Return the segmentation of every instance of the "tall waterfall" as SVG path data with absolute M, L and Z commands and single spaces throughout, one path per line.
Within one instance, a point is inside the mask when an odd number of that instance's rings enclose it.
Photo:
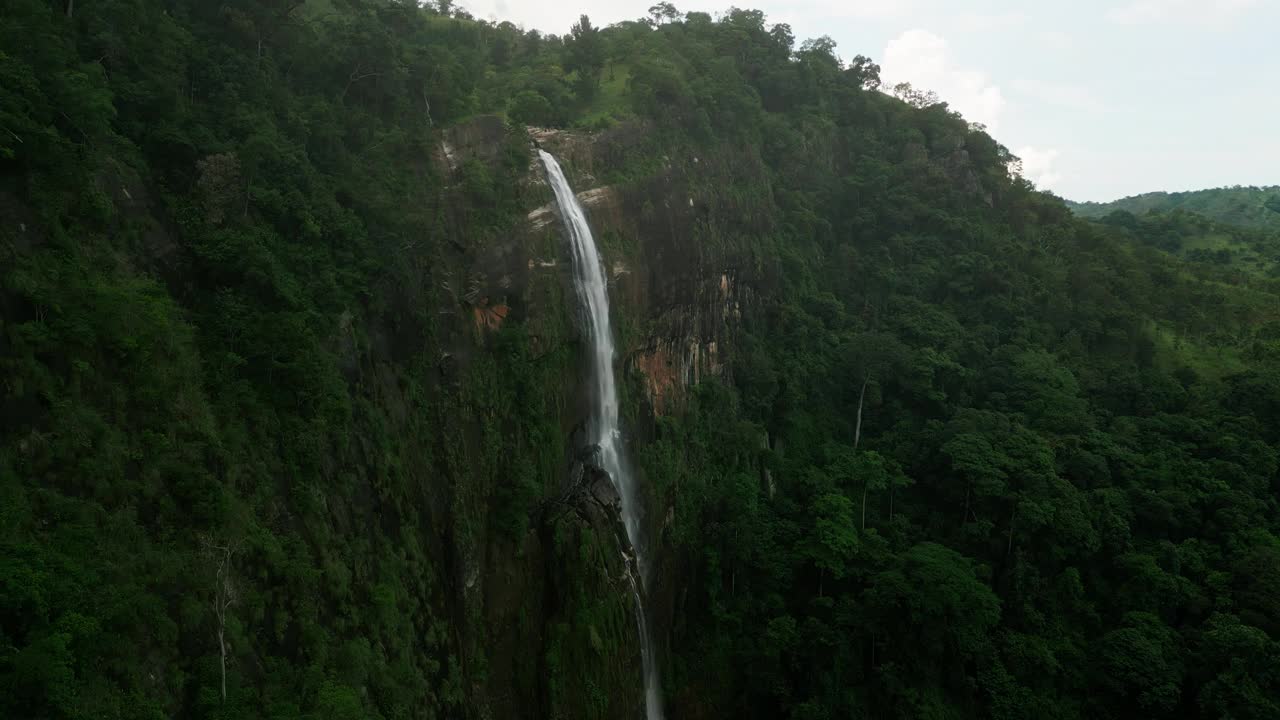
M 586 311 L 589 339 L 592 345 L 591 368 L 594 407 L 588 422 L 589 437 L 599 447 L 599 464 L 608 474 L 620 497 L 622 519 L 634 556 L 634 566 L 629 575 L 636 605 L 638 630 L 642 653 L 646 714 L 647 720 L 663 720 L 660 681 L 643 600 L 647 580 L 641 514 L 635 479 L 624 457 L 619 422 L 619 404 L 613 363 L 615 352 L 604 268 L 584 212 L 555 158 L 547 152 L 538 150 L 571 241 L 576 294 Z

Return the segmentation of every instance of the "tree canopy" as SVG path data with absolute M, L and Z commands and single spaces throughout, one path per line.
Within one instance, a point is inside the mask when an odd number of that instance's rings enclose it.
M 505 254 L 547 194 L 529 179 L 528 125 L 558 128 L 596 153 L 586 178 L 626 199 L 615 210 L 683 267 L 654 268 L 650 287 L 689 280 L 695 267 L 744 289 L 718 321 L 720 368 L 665 415 L 645 406 L 644 367 L 623 356 L 629 443 L 650 494 L 656 580 L 650 599 L 672 717 L 817 718 L 1276 718 L 1280 688 L 1280 299 L 1271 189 L 1217 191 L 1077 211 L 1018 176 L 1015 156 L 924 88 L 882 89 L 876 62 L 739 7 L 714 16 L 658 3 L 632 21 L 599 28 L 585 14 L 562 37 L 476 19 L 444 0 L 7 1 L 0 30 L 0 716 L 20 718 L 343 718 L 526 717 L 620 717 L 639 688 L 631 598 L 614 548 L 563 511 L 577 378 L 571 292 L 549 281 L 525 296 L 544 310 L 541 325 L 515 307 L 496 331 L 472 265 Z M 623 316 L 619 329 L 634 348 L 654 318 Z

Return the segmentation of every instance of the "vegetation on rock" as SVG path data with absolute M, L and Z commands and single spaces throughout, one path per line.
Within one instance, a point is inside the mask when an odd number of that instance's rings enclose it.
M 651 488 L 655 614 L 672 717 L 1191 718 L 1246 720 L 1280 717 L 1280 324 L 1273 227 L 1195 207 L 1088 222 L 1011 172 L 1014 156 L 925 91 L 880 92 L 879 68 L 862 55 L 843 63 L 829 38 L 801 42 L 757 11 L 732 9 L 717 18 L 657 4 L 648 19 L 599 29 L 585 16 L 562 38 L 400 0 L 7 1 L 0 30 L 0 716 L 20 718 L 194 718 L 621 717 L 638 706 L 639 663 L 613 541 L 568 509 L 577 361 L 570 297 L 549 273 L 513 295 L 498 315 L 469 270 L 479 258 L 551 252 L 522 235 L 527 213 L 548 200 L 534 182 L 522 127 L 483 132 L 478 115 L 593 134 L 591 176 L 614 187 L 621 215 L 681 263 L 650 269 L 654 286 L 698 269 L 748 289 L 718 378 L 704 378 L 673 411 L 653 417 L 634 358 L 626 358 L 633 456 Z M 622 347 L 639 347 L 654 320 L 622 297 Z M 1225 244 L 1258 260 L 1215 261 Z M 604 232 L 605 254 L 634 251 Z

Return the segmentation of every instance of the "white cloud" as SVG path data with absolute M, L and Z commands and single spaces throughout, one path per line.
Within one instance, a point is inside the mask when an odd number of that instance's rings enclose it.
M 1038 148 L 1031 146 L 1025 146 L 1014 153 L 1022 160 L 1022 176 L 1031 181 L 1041 188 L 1050 188 L 1062 179 L 1061 173 L 1056 170 L 1054 166 L 1060 154 L 1059 150 L 1052 148 Z
M 1078 112 L 1097 113 L 1105 110 L 1105 104 L 1087 87 L 1071 84 L 1058 84 L 1041 80 L 1019 79 L 1012 84 L 1015 91 L 1039 102 Z
M 1219 24 L 1233 19 L 1241 13 L 1259 4 L 1259 0 L 1132 0 L 1124 4 L 1112 8 L 1105 13 L 1108 20 L 1122 24 L 1143 24 L 1167 22 L 1198 24 Z
M 923 29 L 913 29 L 902 33 L 887 44 L 883 54 L 882 73 L 888 86 L 901 82 L 908 82 L 918 90 L 933 90 L 944 101 L 970 121 L 982 123 L 994 132 L 1007 102 L 1001 91 L 982 71 L 958 67 L 953 64 L 947 43 L 942 37 Z
M 1060 51 L 1073 49 L 1076 44 L 1071 35 L 1065 32 L 1058 30 L 1042 30 L 1035 34 L 1038 46 Z

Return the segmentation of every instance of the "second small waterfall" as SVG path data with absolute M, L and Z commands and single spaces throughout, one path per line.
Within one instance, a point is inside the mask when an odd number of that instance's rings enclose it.
M 615 348 L 610 319 L 606 277 L 592 233 L 583 210 L 555 158 L 547 152 L 538 150 L 568 233 L 573 256 L 573 273 L 576 292 L 586 312 L 589 340 L 592 347 L 590 370 L 593 384 L 593 407 L 588 426 L 590 438 L 599 448 L 600 465 L 608 474 L 620 497 L 623 524 L 634 555 L 635 567 L 631 577 L 641 648 L 647 720 L 662 720 L 660 680 L 651 640 L 643 599 L 647 581 L 641 513 L 635 481 L 623 454 L 619 418 L 619 404 L 614 369 Z

